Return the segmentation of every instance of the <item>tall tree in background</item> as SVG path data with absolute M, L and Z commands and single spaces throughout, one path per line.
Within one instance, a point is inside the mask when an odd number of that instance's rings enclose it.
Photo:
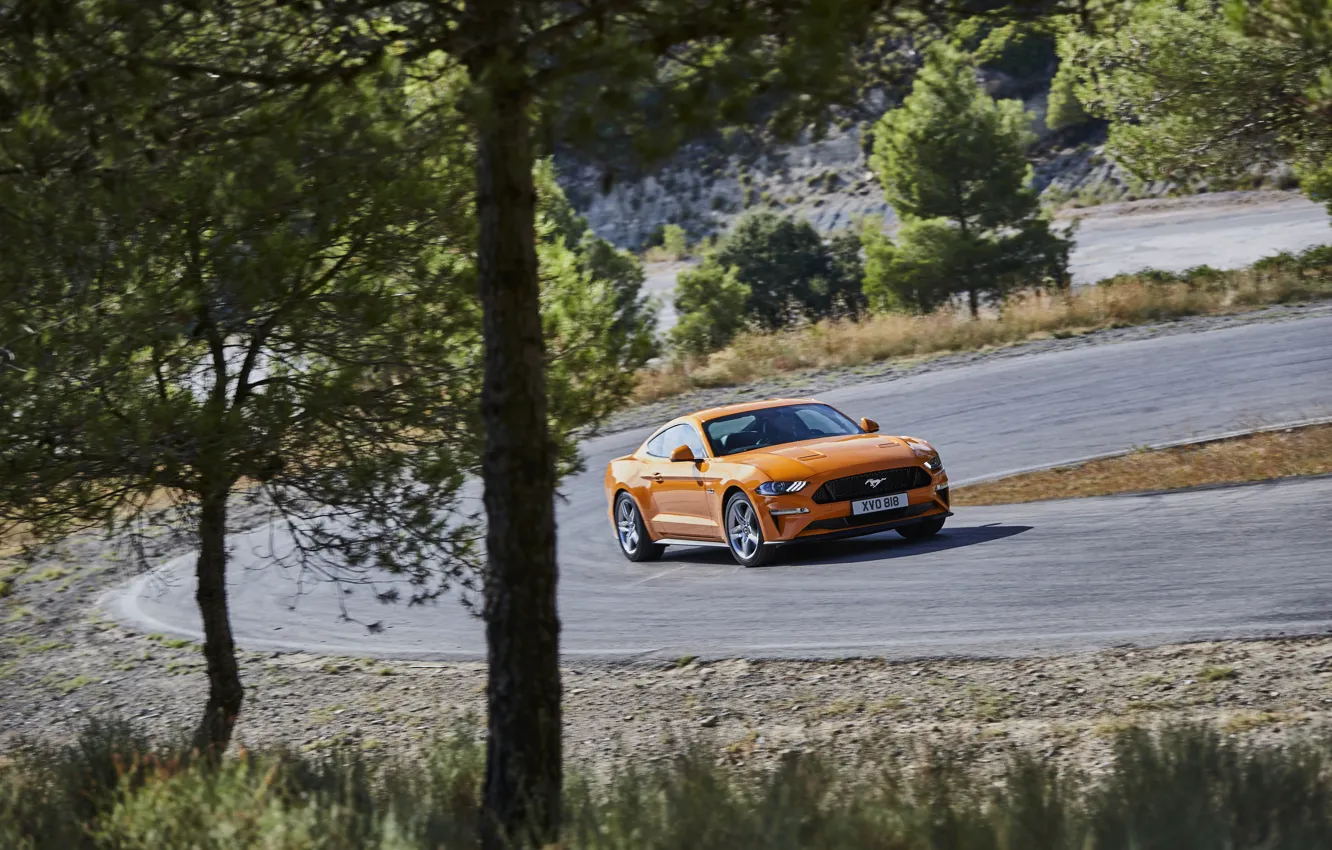
M 965 293 L 971 313 L 976 316 L 983 298 L 997 298 L 1014 285 L 1064 280 L 1069 243 L 1052 232 L 1041 213 L 1023 151 L 1030 140 L 1029 119 L 1018 101 L 994 101 L 980 87 L 973 67 L 962 54 L 943 44 L 934 44 L 902 107 L 886 113 L 876 127 L 872 165 L 885 189 L 886 198 L 904 222 L 895 244 L 887 239 L 872 240 L 867 248 L 878 253 L 872 264 L 879 275 L 866 281 L 866 296 L 881 307 L 900 304 L 929 310 L 957 293 Z
M 1075 90 L 1089 112 L 1112 123 L 1108 147 L 1118 162 L 1140 177 L 1185 182 L 1205 178 L 1217 185 L 1250 185 L 1256 165 L 1290 162 L 1311 198 L 1332 204 L 1332 64 L 1332 11 L 1327 3 L 1280 0 L 1229 3 L 1223 16 L 1212 2 L 1152 0 L 1114 10 L 1113 25 L 1071 33 L 1060 50 L 1072 59 L 1080 80 Z

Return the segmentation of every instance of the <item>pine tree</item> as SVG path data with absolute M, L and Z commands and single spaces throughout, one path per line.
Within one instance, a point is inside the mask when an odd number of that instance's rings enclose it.
M 459 101 L 473 179 L 468 200 L 442 199 L 440 213 L 470 206 L 473 242 L 447 259 L 472 258 L 480 316 L 479 467 L 486 516 L 484 613 L 488 648 L 488 741 L 483 824 L 486 847 L 557 843 L 561 816 L 562 740 L 554 496 L 563 454 L 552 425 L 560 382 L 550 377 L 552 323 L 542 313 L 559 307 L 544 289 L 536 162 L 560 143 L 590 149 L 606 131 L 621 136 L 646 162 L 669 154 L 690 136 L 728 124 L 760 124 L 785 136 L 809 126 L 831 98 L 852 96 L 856 83 L 852 45 L 865 37 L 882 0 L 653 0 L 644 3 L 619 0 L 407 0 L 391 3 L 333 0 L 313 6 L 264 0 L 214 0 L 177 4 L 82 1 L 23 4 L 5 19 L 42 46 L 63 38 L 66 55 L 13 51 L 2 85 L 50 74 L 25 96 L 37 107 L 71 116 L 39 163 L 43 171 L 67 168 L 73 155 L 105 156 L 108 135 L 128 125 L 140 131 L 115 140 L 117 156 L 149 158 L 178 143 L 201 145 L 232 133 L 231 115 L 257 104 L 284 105 L 404 68 L 421 86 L 460 76 L 466 87 Z M 170 78 L 172 112 L 146 100 L 129 120 L 103 121 L 108 106 L 144 87 L 107 82 L 117 72 Z M 16 102 L 3 91 L 0 117 Z
M 457 490 L 479 468 L 483 433 L 478 423 L 482 328 L 475 287 L 474 152 L 458 106 L 465 86 L 461 73 L 438 73 L 427 87 L 393 66 L 317 89 L 230 100 L 231 90 L 189 93 L 189 79 L 111 62 L 82 76 L 83 23 L 98 31 L 117 25 L 91 3 L 62 9 L 88 18 L 0 31 L 0 99 L 14 112 L 0 115 L 0 202 L 7 214 L 0 249 L 0 501 L 0 533 L 17 524 L 35 545 L 97 526 L 142 542 L 165 530 L 200 549 L 195 568 L 209 688 L 195 743 L 207 755 L 225 750 L 245 697 L 229 619 L 227 584 L 229 509 L 247 495 L 270 507 L 293 545 L 273 554 L 331 580 L 361 583 L 372 570 L 404 573 L 420 602 L 459 584 L 479 591 L 478 530 Z M 544 160 L 533 169 L 546 377 L 551 389 L 547 430 L 557 475 L 577 465 L 575 435 L 621 404 L 653 346 L 651 314 L 638 261 L 585 233 Z M 218 117 L 199 123 L 196 109 Z
M 877 125 L 871 163 L 903 223 L 897 242 L 874 242 L 876 277 L 866 281 L 866 296 L 878 304 L 897 302 L 929 309 L 963 292 L 974 317 L 983 298 L 997 298 L 1014 285 L 1064 279 L 1069 242 L 1052 233 L 1030 185 L 1031 173 L 1023 152 L 1030 139 L 1029 120 L 1018 101 L 994 101 L 980 88 L 973 66 L 962 54 L 942 43 L 930 47 L 926 62 L 902 106 L 885 114 Z
M 1224 16 L 1207 0 L 1150 0 L 1114 10 L 1112 25 L 1068 35 L 1060 51 L 1075 63 L 1078 81 L 1075 91 L 1091 114 L 1112 122 L 1108 148 L 1118 162 L 1138 177 L 1186 182 L 1204 178 L 1216 186 L 1251 187 L 1254 165 L 1290 162 L 1309 197 L 1332 206 L 1332 119 L 1332 4 L 1297 0 L 1259 0 L 1229 3 Z

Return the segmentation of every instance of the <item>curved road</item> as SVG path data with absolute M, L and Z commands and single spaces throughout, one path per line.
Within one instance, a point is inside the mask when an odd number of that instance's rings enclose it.
M 567 480 L 559 513 L 563 647 L 569 657 L 786 656 L 1005 654 L 1206 638 L 1316 632 L 1332 628 L 1332 477 L 1176 493 L 958 510 L 941 536 L 923 544 L 907 544 L 893 533 L 786 552 L 773 567 L 739 570 L 721 550 L 673 548 L 656 564 L 632 564 L 620 558 L 605 518 L 600 478 L 605 459 L 633 449 L 645 435 L 626 432 L 586 443 L 590 472 Z M 1320 317 L 1015 357 L 883 383 L 857 385 L 821 396 L 855 416 L 875 417 L 887 432 L 923 435 L 939 447 L 955 483 L 1157 442 L 1332 415 L 1332 317 Z M 328 584 L 297 596 L 292 578 L 268 567 L 254 553 L 271 540 L 267 529 L 234 541 L 232 618 L 242 647 L 423 658 L 474 658 L 484 652 L 481 624 L 448 598 L 425 608 L 378 604 L 366 591 L 342 597 Z M 188 558 L 134 583 L 107 601 L 117 616 L 149 630 L 198 637 Z M 384 628 L 372 635 L 362 623 L 378 621 Z M 340 601 L 355 621 L 340 618 Z

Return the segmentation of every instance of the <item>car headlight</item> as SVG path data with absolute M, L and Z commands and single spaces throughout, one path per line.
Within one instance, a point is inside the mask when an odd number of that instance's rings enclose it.
M 943 467 L 941 459 L 939 455 L 936 452 L 924 461 L 924 465 L 930 472 L 935 473 L 939 472 Z
M 799 491 L 806 487 L 808 482 L 803 480 L 786 482 L 774 481 L 764 482 L 759 485 L 757 489 L 758 494 L 766 496 L 776 496 L 794 493 Z

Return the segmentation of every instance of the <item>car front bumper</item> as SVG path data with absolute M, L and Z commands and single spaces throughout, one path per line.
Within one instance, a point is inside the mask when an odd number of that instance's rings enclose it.
M 843 538 L 878 533 L 929 519 L 951 516 L 947 475 L 943 470 L 932 475 L 930 485 L 907 491 L 908 503 L 906 507 L 855 516 L 851 516 L 851 502 L 847 501 L 819 504 L 800 494 L 781 496 L 754 496 L 766 542 L 773 544 Z

